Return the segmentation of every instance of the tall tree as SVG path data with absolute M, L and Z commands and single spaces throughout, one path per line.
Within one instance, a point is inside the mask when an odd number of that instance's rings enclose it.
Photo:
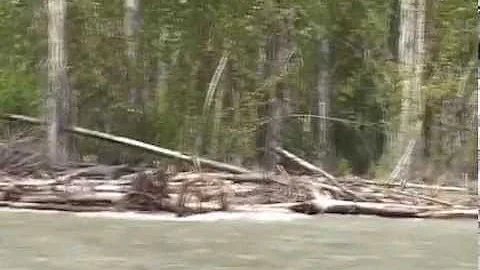
M 139 75 L 138 56 L 139 40 L 138 40 L 141 21 L 140 10 L 140 0 L 124 0 L 124 7 L 125 11 L 124 20 L 124 31 L 127 43 L 126 56 L 127 54 L 127 82 L 129 94 L 129 99 L 130 103 L 138 106 L 143 104 L 143 95 L 141 87 L 139 85 Z
M 331 45 L 326 36 L 318 43 L 319 58 L 318 56 L 317 71 L 316 100 L 313 111 L 318 117 L 315 122 L 316 124 L 316 142 L 319 148 L 319 158 L 322 163 L 327 163 L 332 160 L 330 155 L 333 148 L 330 142 L 330 126 L 328 118 L 330 114 L 331 104 L 331 64 L 330 66 Z
M 67 59 L 65 47 L 65 25 L 67 6 L 66 0 L 48 0 L 48 15 L 49 19 L 48 32 L 48 45 L 49 49 L 48 62 L 48 81 L 47 110 L 48 132 L 48 142 L 49 156 L 52 163 L 64 163 L 68 161 L 69 155 L 71 153 L 72 137 L 64 130 L 72 124 L 72 106 L 71 108 L 72 95 L 71 88 L 69 87 L 66 67 Z
M 273 21 L 273 31 L 269 36 L 267 40 L 266 58 L 267 64 L 266 72 L 268 77 L 267 82 L 269 85 L 268 93 L 267 114 L 268 120 L 265 141 L 265 150 L 264 165 L 266 170 L 273 170 L 278 162 L 278 157 L 275 151 L 275 147 L 280 147 L 282 139 L 283 120 L 287 112 L 287 105 L 286 101 L 289 95 L 288 85 L 285 78 L 289 71 L 289 64 L 290 56 L 294 54 L 293 26 L 295 15 L 294 9 L 287 9 L 283 10 L 284 15 L 279 17 Z M 275 6 L 276 9 L 282 10 L 281 6 Z
M 402 78 L 401 89 L 401 97 L 400 120 L 397 136 L 393 146 L 393 152 L 398 162 L 396 167 L 391 177 L 396 178 L 401 171 L 408 173 L 409 164 L 417 141 L 421 132 L 421 123 L 420 118 L 422 103 L 422 87 L 424 42 L 425 20 L 425 0 L 400 0 L 400 19 L 399 26 L 398 55 L 400 74 Z

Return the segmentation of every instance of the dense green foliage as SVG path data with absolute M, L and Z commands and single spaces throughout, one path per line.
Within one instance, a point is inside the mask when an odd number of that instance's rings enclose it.
M 124 9 L 122 0 L 71 0 L 68 7 L 67 43 L 70 83 L 76 92 L 79 126 L 128 136 L 166 147 L 251 166 L 259 164 L 263 143 L 262 131 L 269 120 L 265 106 L 272 85 L 281 82 L 289 89 L 286 99 L 288 110 L 280 136 L 286 148 L 307 159 L 316 161 L 321 148 L 316 139 L 315 96 L 320 61 L 325 58 L 318 49 L 323 39 L 330 43 L 331 119 L 332 161 L 340 172 L 352 167 L 354 174 L 372 172 L 377 168 L 392 132 L 397 132 L 400 103 L 399 78 L 397 67 L 398 5 L 396 0 L 352 1 L 314 0 L 284 1 L 253 0 L 243 1 L 142 1 L 142 22 L 138 39 L 138 58 L 136 87 L 143 92 L 142 106 L 129 102 L 127 45 L 123 30 Z M 464 163 L 473 164 L 475 139 L 473 125 L 474 80 L 476 19 L 473 1 L 453 0 L 437 1 L 429 0 L 427 5 L 426 62 L 423 90 L 424 99 L 424 150 L 426 162 L 456 170 Z M 44 8 L 37 0 L 0 1 L 0 111 L 36 115 L 40 112 L 42 93 L 46 86 L 46 16 Z M 290 32 L 295 44 L 286 72 L 272 75 L 265 71 L 269 60 L 264 50 L 267 39 L 278 31 L 277 23 L 291 15 L 295 16 Z M 221 58 L 226 53 L 228 60 L 210 103 L 205 103 L 210 81 Z M 87 144 L 81 146 L 82 153 L 100 154 L 97 145 Z M 459 171 L 473 173 L 473 165 Z

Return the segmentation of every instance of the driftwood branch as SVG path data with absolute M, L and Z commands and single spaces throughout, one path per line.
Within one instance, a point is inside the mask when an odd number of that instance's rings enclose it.
M 186 173 L 180 173 L 175 176 L 171 178 L 171 181 L 192 181 L 202 179 L 219 179 L 230 180 L 237 183 L 251 182 L 256 183 L 267 183 L 272 182 L 284 185 L 288 185 L 288 180 L 278 176 L 271 173 L 248 173 L 242 174 L 220 173 L 192 173 L 188 172 Z
M 360 201 L 364 201 L 365 199 L 358 195 L 354 192 L 345 187 L 340 183 L 339 183 L 335 177 L 327 172 L 316 166 L 302 159 L 282 148 L 278 147 L 274 149 L 276 150 L 275 151 L 284 157 L 291 160 L 299 165 L 304 168 L 314 173 L 316 173 L 320 174 L 324 176 L 336 186 L 342 190 L 345 193 L 351 196 L 355 199 Z
M 125 137 L 117 136 L 110 134 L 73 126 L 68 128 L 67 131 L 80 135 L 104 140 L 129 146 L 138 148 L 156 154 L 188 162 L 193 163 L 194 159 L 193 157 L 177 151 L 170 150 Z M 241 167 L 215 161 L 203 158 L 196 158 L 201 165 L 219 170 L 234 173 L 249 173 L 250 170 Z M 14 115 L 8 114 L 6 115 L 2 115 L 2 118 L 12 121 L 20 121 L 34 124 L 43 125 L 45 122 L 36 118 L 20 115 Z
M 330 180 L 332 180 L 336 181 L 334 176 L 325 171 L 318 167 L 304 160 L 284 149 L 279 147 L 278 147 L 274 149 L 276 150 L 275 151 L 282 156 L 294 162 L 311 172 L 323 175 L 324 176 Z

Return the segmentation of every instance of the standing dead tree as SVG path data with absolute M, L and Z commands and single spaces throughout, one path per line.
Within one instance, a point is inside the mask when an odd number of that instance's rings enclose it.
M 72 124 L 72 93 L 68 83 L 66 67 L 67 59 L 65 45 L 65 24 L 67 8 L 66 0 L 48 0 L 48 15 L 49 19 L 48 23 L 48 90 L 46 104 L 46 115 L 48 126 L 48 151 L 50 160 L 53 164 L 66 163 L 71 153 L 71 148 L 72 144 L 71 137 L 64 129 Z

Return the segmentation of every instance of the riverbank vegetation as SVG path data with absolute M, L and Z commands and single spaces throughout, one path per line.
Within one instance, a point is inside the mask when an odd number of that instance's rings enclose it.
M 214 1 L 68 0 L 26 1 L 0 2 L 0 43 L 0 125 L 2 144 L 0 170 L 3 205 L 43 208 L 47 203 L 53 207 L 123 207 L 135 209 L 168 209 L 179 213 L 231 208 L 243 204 L 288 203 L 291 210 L 309 212 L 336 212 L 384 214 L 391 210 L 405 216 L 439 216 L 441 211 L 454 211 L 461 216 L 463 210 L 473 208 L 477 177 L 475 151 L 477 39 L 475 2 L 458 0 L 318 1 Z M 194 194 L 198 201 L 219 201 L 210 207 L 190 204 L 187 194 Z M 57 191 L 69 187 L 87 189 L 83 192 Z

